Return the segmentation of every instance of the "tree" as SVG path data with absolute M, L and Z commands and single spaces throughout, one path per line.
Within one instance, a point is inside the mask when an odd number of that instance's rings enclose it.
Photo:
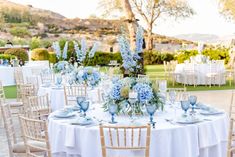
M 153 50 L 153 39 L 152 35 L 153 31 L 153 27 L 157 20 L 161 17 L 167 17 L 171 16 L 176 18 L 177 19 L 181 17 L 186 18 L 184 17 L 188 17 L 194 13 L 191 7 L 187 4 L 186 0 L 102 0 L 105 1 L 110 1 L 109 4 L 112 4 L 111 1 L 115 4 L 117 4 L 112 7 L 115 7 L 122 11 L 124 11 L 125 15 L 131 20 L 136 19 L 131 16 L 130 17 L 128 13 L 132 12 L 141 17 L 142 20 L 146 23 L 147 29 L 147 44 L 146 48 L 149 50 Z M 122 3 L 131 6 L 131 8 L 124 8 L 124 4 L 120 9 L 120 2 L 124 2 Z
M 235 0 L 221 0 L 219 1 L 221 5 L 219 6 L 221 6 L 221 10 L 220 10 L 222 14 L 223 14 L 230 17 L 231 18 L 235 20 Z

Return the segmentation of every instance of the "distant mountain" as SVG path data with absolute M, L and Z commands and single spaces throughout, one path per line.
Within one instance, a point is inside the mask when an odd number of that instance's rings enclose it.
M 235 39 L 235 34 L 229 35 L 221 36 L 210 34 L 182 34 L 174 36 L 175 38 L 182 39 L 195 42 L 203 42 L 212 44 L 213 43 L 223 43 L 223 44 L 231 42 L 232 39 Z
M 72 40 L 75 39 L 79 39 L 83 37 L 90 41 L 98 40 L 98 41 L 102 42 L 102 45 L 106 45 L 106 49 L 108 50 L 112 47 L 116 47 L 118 50 L 117 41 L 117 36 L 122 33 L 121 30 L 123 28 L 128 31 L 126 24 L 123 20 L 117 20 L 95 19 L 82 19 L 78 18 L 70 19 L 63 16 L 57 13 L 47 10 L 35 8 L 31 5 L 23 5 L 11 2 L 7 0 L 0 0 L 0 38 L 4 40 L 8 39 L 12 40 L 14 38 L 15 34 L 12 33 L 15 27 L 17 31 L 22 26 L 24 31 L 28 31 L 25 35 L 20 34 L 23 38 L 28 40 L 35 36 L 39 36 L 43 39 L 56 40 L 60 38 L 64 38 Z M 161 48 L 161 50 L 171 50 L 173 44 L 179 47 L 184 43 L 188 44 L 192 44 L 194 43 L 186 40 L 180 40 L 176 38 L 172 37 L 163 36 L 163 35 L 154 34 L 153 36 L 155 45 L 167 48 Z

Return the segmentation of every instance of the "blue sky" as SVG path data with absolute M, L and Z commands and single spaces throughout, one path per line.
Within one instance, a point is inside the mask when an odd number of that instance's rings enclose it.
M 234 34 L 235 32 L 235 23 L 227 21 L 223 16 L 219 14 L 217 0 L 188 0 L 188 2 L 192 8 L 196 11 L 196 15 L 187 19 L 180 20 L 176 21 L 172 18 L 159 19 L 156 24 L 154 28 L 154 32 L 165 35 L 172 36 L 180 34 L 196 33 L 205 34 L 215 34 L 220 36 Z M 11 1 L 23 4 L 31 4 L 35 7 L 40 8 L 51 10 L 59 13 L 69 18 L 73 18 L 77 17 L 82 18 L 86 18 L 93 14 L 100 16 L 100 12 L 97 8 L 99 0 L 9 0 Z M 140 21 L 142 25 L 145 23 Z

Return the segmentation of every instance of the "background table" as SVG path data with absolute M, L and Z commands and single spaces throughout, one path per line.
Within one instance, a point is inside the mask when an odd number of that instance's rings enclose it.
M 225 157 L 226 153 L 228 125 L 228 119 L 226 114 L 214 116 L 207 116 L 201 118 L 211 119 L 211 121 L 206 120 L 197 124 L 187 125 L 183 125 L 173 124 L 166 122 L 165 118 L 172 116 L 174 111 L 170 108 L 166 108 L 167 112 L 158 112 L 156 117 L 153 119 L 157 119 L 156 128 L 151 130 L 150 156 L 153 157 Z M 49 136 L 52 152 L 55 157 L 101 157 L 101 149 L 99 127 L 97 126 L 88 126 L 70 125 L 71 119 L 53 119 L 53 112 L 49 118 Z M 94 116 L 107 121 L 110 119 L 110 115 L 103 112 L 103 110 L 99 104 L 94 104 L 96 110 L 92 110 L 87 113 L 88 116 Z M 122 125 L 122 123 L 128 124 L 129 118 L 119 116 L 115 119 Z M 137 120 L 138 123 L 146 124 L 149 120 L 149 117 L 143 117 Z M 127 156 L 140 154 L 135 154 L 131 151 L 120 154 L 114 154 L 117 155 Z M 181 115 L 183 111 L 177 109 L 177 115 Z
M 195 72 L 197 79 L 197 85 L 205 85 L 206 83 L 206 77 L 207 73 L 210 73 L 210 64 L 197 64 L 191 65 L 194 63 L 187 63 L 185 64 L 177 64 L 175 69 L 175 73 L 180 74 L 181 74 L 181 77 L 177 77 L 176 80 L 176 82 L 180 83 L 184 83 L 184 77 L 183 79 L 184 73 L 184 68 L 187 66 L 194 66 L 195 68 Z M 221 64 L 217 66 L 218 70 L 221 74 L 224 74 L 225 73 L 225 69 L 224 65 Z M 225 84 L 226 82 L 225 76 L 224 78 L 223 76 L 221 80 L 221 84 Z M 216 82 L 218 82 L 217 80 Z

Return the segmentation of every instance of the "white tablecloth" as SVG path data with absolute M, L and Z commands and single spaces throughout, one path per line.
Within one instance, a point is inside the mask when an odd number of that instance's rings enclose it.
M 150 157 L 226 157 L 226 150 L 228 126 L 228 119 L 226 114 L 214 116 L 204 117 L 201 118 L 211 119 L 211 121 L 204 121 L 196 124 L 184 125 L 173 124 L 166 122 L 165 118 L 171 117 L 174 111 L 169 108 L 167 112 L 161 113 L 163 112 L 156 113 L 154 118 L 156 121 L 156 128 L 151 130 Z M 53 112 L 49 119 L 49 138 L 53 155 L 53 157 L 101 157 L 101 149 L 99 129 L 98 125 L 88 126 L 70 125 L 71 119 L 57 119 L 53 118 Z M 94 116 L 107 121 L 110 119 L 110 115 L 103 112 L 99 105 L 95 104 L 95 110 L 88 111 L 87 115 L 91 117 Z M 129 118 L 119 116 L 115 118 L 122 126 L 122 123 L 129 124 Z M 143 117 L 137 120 L 138 123 L 147 124 L 149 117 Z M 118 155 L 127 156 L 139 155 L 134 153 L 132 150 Z M 183 111 L 177 109 L 177 115 L 181 115 Z
M 12 67 L 0 66 L 0 80 L 2 81 L 3 85 L 4 86 L 8 86 L 15 85 L 14 72 L 14 67 Z M 32 69 L 44 69 L 49 67 L 43 66 L 39 66 L 35 65 L 33 66 L 23 66 L 22 68 L 24 80 L 26 83 L 26 77 L 28 76 L 32 76 Z
M 48 94 L 52 111 L 54 111 L 59 109 L 63 109 L 65 105 L 65 98 L 64 91 L 63 87 L 61 88 L 45 87 L 41 86 L 38 91 L 38 95 L 44 95 Z M 96 89 L 88 89 L 88 99 L 94 102 L 97 102 L 99 98 L 98 99 L 98 94 L 101 94 L 98 92 L 98 88 L 94 88 Z
M 205 85 L 206 83 L 206 77 L 207 73 L 210 73 L 210 64 L 194 64 L 195 72 L 195 73 L 197 77 L 197 85 Z M 176 77 L 176 82 L 180 83 L 184 83 L 184 68 L 189 66 L 193 66 L 192 63 L 188 63 L 186 64 L 177 64 L 175 69 L 175 73 L 180 74 L 181 74 L 181 77 Z M 218 71 L 222 74 L 224 74 L 225 73 L 225 69 L 224 65 L 220 64 L 218 64 L 217 69 L 218 67 Z M 225 77 L 222 77 L 221 82 L 221 84 L 225 84 L 226 82 Z M 217 80 L 216 82 L 218 82 Z M 191 84 L 193 84 L 192 82 Z

